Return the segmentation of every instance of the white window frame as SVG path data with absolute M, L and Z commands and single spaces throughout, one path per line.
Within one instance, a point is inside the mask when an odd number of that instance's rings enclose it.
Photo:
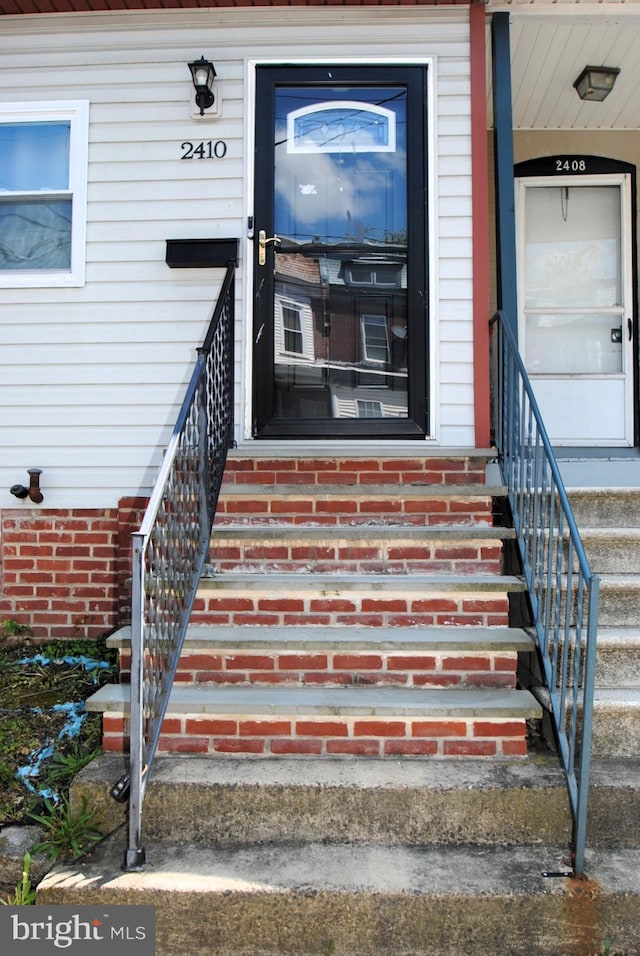
M 68 190 L 64 191 L 72 200 L 71 247 L 71 264 L 69 270 L 0 270 L 0 288 L 77 287 L 85 285 L 86 231 L 89 107 L 88 101 L 57 101 L 44 104 L 32 103 L 0 104 L 0 123 L 35 123 L 68 121 L 70 129 L 69 156 L 69 179 Z

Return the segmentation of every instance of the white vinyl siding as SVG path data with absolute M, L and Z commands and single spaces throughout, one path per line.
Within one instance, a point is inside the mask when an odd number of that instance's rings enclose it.
M 252 131 L 251 63 L 348 60 L 352 62 L 428 62 L 434 91 L 429 120 L 431 193 L 429 232 L 434 255 L 430 274 L 432 438 L 444 447 L 473 447 L 471 195 L 468 12 L 465 7 L 313 8 L 248 8 L 19 17 L 4 16 L 0 47 L 0 103 L 21 102 L 35 70 L 39 79 L 33 105 L 85 99 L 90 102 L 85 285 L 81 287 L 3 289 L 0 299 L 0 428 L 2 488 L 24 480 L 27 466 L 42 467 L 46 507 L 114 507 L 120 497 L 150 492 L 222 279 L 222 272 L 206 269 L 171 270 L 164 262 L 167 238 L 239 238 L 241 259 L 236 286 L 236 439 L 244 440 L 250 367 L 250 305 L 248 216 L 252 214 L 251 155 L 246 147 Z M 216 63 L 219 116 L 193 118 L 193 88 L 187 64 L 202 54 Z M 225 158 L 183 160 L 183 142 L 225 142 Z M 15 499 L 3 492 L 4 507 L 15 507 Z

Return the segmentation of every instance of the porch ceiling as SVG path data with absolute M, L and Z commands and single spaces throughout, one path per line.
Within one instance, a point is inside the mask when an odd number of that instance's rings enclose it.
M 583 3 L 573 0 L 489 0 L 487 12 L 508 12 L 510 16 L 513 116 L 514 129 L 603 129 L 629 130 L 640 128 L 640 102 L 637 95 L 640 84 L 640 0 L 602 0 L 598 3 Z M 619 67 L 621 71 L 613 90 L 604 102 L 582 102 L 572 85 L 587 64 Z M 488 29 L 488 70 L 490 75 L 490 34 Z M 489 74 L 489 114 L 491 118 L 491 78 Z

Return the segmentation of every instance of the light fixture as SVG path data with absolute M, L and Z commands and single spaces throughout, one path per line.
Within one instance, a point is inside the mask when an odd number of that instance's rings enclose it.
M 600 101 L 604 100 L 613 88 L 620 69 L 615 67 L 606 67 L 586 66 L 573 84 L 581 100 Z
M 204 111 L 212 106 L 215 98 L 212 90 L 216 72 L 213 64 L 202 56 L 200 60 L 192 62 L 188 64 L 191 73 L 194 86 L 196 92 L 195 101 L 200 111 L 200 116 L 204 115 Z

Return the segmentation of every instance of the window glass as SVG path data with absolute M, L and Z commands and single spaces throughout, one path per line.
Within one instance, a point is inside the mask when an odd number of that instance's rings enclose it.
M 43 104 L 17 103 L 0 106 L 0 287 L 19 287 L 55 285 L 82 285 L 84 281 L 88 131 L 88 104 L 82 101 Z
M 0 124 L 0 188 L 1 192 L 10 191 L 68 190 L 69 186 L 69 164 L 70 122 L 14 123 Z

